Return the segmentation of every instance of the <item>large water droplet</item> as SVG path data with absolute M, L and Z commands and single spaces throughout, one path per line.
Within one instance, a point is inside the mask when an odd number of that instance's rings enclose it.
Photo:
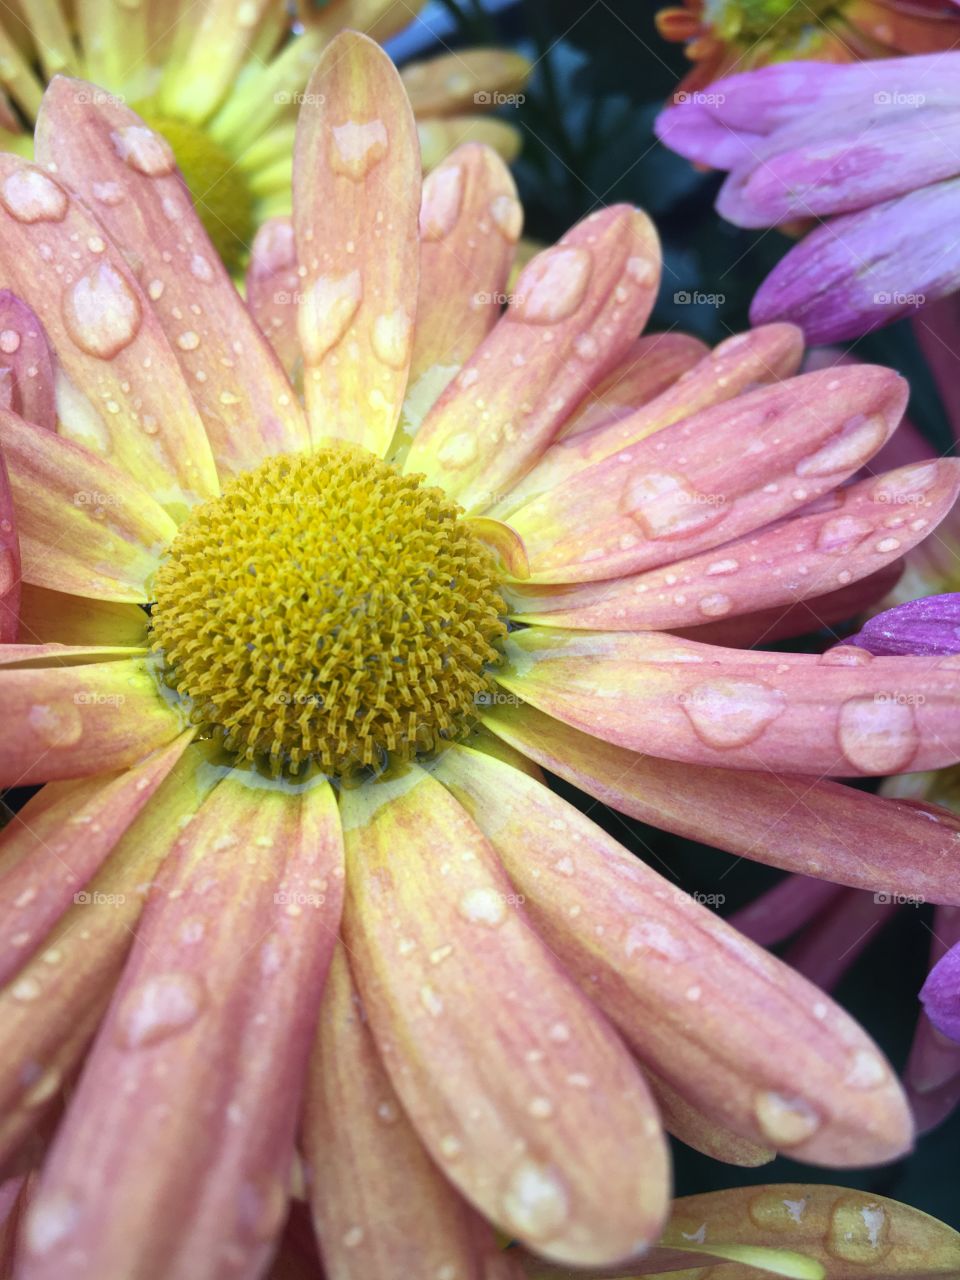
M 674 473 L 645 470 L 629 476 L 622 493 L 619 510 L 639 524 L 649 539 L 661 539 L 682 537 L 703 531 L 723 520 L 727 515 L 726 504 L 722 495 L 711 495 L 697 492 L 684 477 Z
M 858 545 L 873 532 L 874 525 L 866 519 L 849 515 L 842 515 L 825 520 L 817 536 L 817 549 L 829 553 L 851 550 Z
M 27 716 L 27 723 L 29 727 L 45 746 L 52 748 L 64 748 L 72 745 L 80 739 L 83 731 L 83 721 L 79 709 L 74 704 L 62 703 L 57 705 L 37 704 L 31 707 Z
M 797 1145 L 814 1135 L 820 1127 L 820 1117 L 812 1107 L 801 1098 L 788 1098 L 775 1091 L 764 1091 L 758 1095 L 755 1104 L 755 1113 L 761 1129 L 766 1138 L 778 1149 Z
M 447 438 L 437 451 L 437 456 L 442 465 L 451 469 L 460 469 L 475 461 L 478 455 L 478 442 L 476 433 L 472 431 L 461 431 Z
M 420 218 L 420 232 L 424 241 L 439 241 L 451 233 L 459 218 L 463 193 L 463 168 L 458 165 L 444 165 L 437 169 L 424 180 Z
M 490 211 L 494 224 L 509 243 L 516 243 L 519 239 L 523 224 L 523 211 L 520 202 L 510 194 L 500 194 L 491 202 Z
M 378 359 L 394 369 L 402 369 L 409 363 L 412 333 L 412 322 L 407 312 L 401 307 L 391 312 L 378 315 L 374 322 L 372 334 L 373 349 Z
M 340 277 L 321 276 L 316 279 L 304 298 L 298 318 L 299 332 L 305 357 L 309 363 L 316 363 L 335 345 L 342 339 L 359 306 L 362 295 L 360 271 L 354 270 Z
M 68 197 L 61 187 L 39 169 L 25 167 L 8 174 L 0 187 L 0 201 L 9 213 L 19 221 L 27 224 L 43 221 L 62 221 L 68 209 Z
M 103 359 L 111 359 L 132 342 L 139 330 L 143 318 L 140 300 L 123 278 L 108 262 L 101 262 L 87 274 L 79 278 L 64 294 L 62 308 L 64 323 L 70 337 L 81 350 Z
M 782 692 L 759 682 L 732 678 L 701 682 L 682 695 L 681 704 L 697 735 L 710 747 L 721 750 L 744 746 L 757 740 L 766 729 L 785 710 L 786 700 Z
M 566 1222 L 569 1210 L 567 1191 L 558 1173 L 542 1164 L 526 1158 L 513 1172 L 503 1193 L 502 1204 L 505 1224 L 525 1240 L 542 1241 L 556 1233 Z
M 825 1243 L 828 1251 L 836 1257 L 856 1264 L 867 1265 L 878 1262 L 890 1249 L 890 1226 L 888 1216 L 883 1207 L 865 1196 L 849 1195 L 838 1200 L 833 1208 L 829 1229 Z
M 200 978 L 192 973 L 182 972 L 159 975 L 147 979 L 126 996 L 117 1016 L 116 1037 L 121 1046 L 127 1048 L 140 1048 L 152 1045 L 186 1030 L 194 1024 L 206 1005 L 206 990 Z
M 381 119 L 364 122 L 349 121 L 341 125 L 331 127 L 332 143 L 330 151 L 330 164 L 334 171 L 358 182 L 386 155 L 388 148 L 388 136 L 386 126 Z
M 907 502 L 932 488 L 937 480 L 939 469 L 937 462 L 931 461 L 907 467 L 880 477 L 871 489 L 871 496 L 876 502 L 888 503 L 892 505 Z
M 795 469 L 797 475 L 802 477 L 831 475 L 838 472 L 854 470 L 869 458 L 880 447 L 886 436 L 886 426 L 883 418 L 877 415 L 866 415 L 860 414 L 844 423 L 839 432 L 823 446 L 797 463 Z
M 516 318 L 533 324 L 555 324 L 571 316 L 581 306 L 588 284 L 592 265 L 589 251 L 579 248 L 554 248 L 542 252 L 529 262 L 516 282 L 513 312 Z
M 790 1232 L 802 1224 L 808 1203 L 807 1198 L 795 1199 L 786 1198 L 777 1190 L 763 1191 L 751 1199 L 748 1208 L 749 1215 L 755 1224 L 765 1230 Z
M 143 124 L 126 126 L 111 133 L 111 140 L 116 153 L 129 167 L 148 177 L 160 177 L 171 173 L 175 167 L 175 158 L 173 150 L 165 138 Z
M 841 706 L 838 724 L 838 741 L 845 758 L 859 771 L 872 774 L 888 774 L 902 771 L 910 764 L 920 745 L 913 706 L 910 701 L 912 695 L 905 691 L 889 692 L 850 698 Z
M 25 1227 L 25 1241 L 27 1249 L 31 1254 L 40 1255 L 48 1253 L 66 1240 L 77 1226 L 81 1215 L 80 1203 L 76 1197 L 64 1191 L 41 1191 L 28 1210 Z

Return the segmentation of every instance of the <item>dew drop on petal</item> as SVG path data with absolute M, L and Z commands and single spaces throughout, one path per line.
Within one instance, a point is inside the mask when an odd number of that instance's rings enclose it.
M 64 323 L 70 337 L 79 348 L 89 354 L 104 359 L 111 359 L 132 342 L 139 330 L 142 319 L 141 302 L 121 275 L 107 262 L 101 262 L 91 271 L 77 279 L 65 292 L 62 307 Z
M 445 165 L 436 169 L 424 180 L 420 216 L 420 233 L 423 240 L 433 242 L 441 240 L 451 233 L 459 218 L 462 201 L 464 180 L 463 169 L 458 165 Z
M 44 221 L 62 221 L 66 214 L 68 206 L 68 197 L 62 188 L 39 169 L 24 167 L 9 173 L 0 186 L 0 201 L 8 212 L 20 222 L 29 224 Z
M 409 315 L 402 307 L 391 312 L 378 315 L 373 323 L 372 342 L 374 352 L 379 360 L 395 369 L 402 369 L 409 363 L 412 337 L 412 323 Z
M 853 666 L 862 666 L 867 665 L 872 661 L 873 655 L 866 650 L 854 645 L 838 645 L 820 655 L 819 662 L 824 665 Z
M 760 1128 L 767 1139 L 777 1148 L 794 1146 L 808 1139 L 816 1133 L 821 1123 L 820 1117 L 812 1107 L 801 1098 L 788 1098 L 775 1091 L 765 1091 L 759 1094 L 755 1102 L 755 1112 Z
M 192 351 L 197 349 L 200 344 L 200 337 L 195 331 L 189 330 L 179 334 L 176 340 L 178 347 L 184 351 Z
M 808 1204 L 807 1198 L 795 1199 L 785 1198 L 779 1190 L 762 1191 L 751 1199 L 748 1206 L 748 1213 L 754 1223 L 765 1230 L 781 1231 L 790 1230 L 801 1224 Z
M 357 182 L 362 181 L 372 168 L 386 155 L 388 148 L 388 136 L 386 127 L 382 120 L 377 119 L 365 122 L 348 121 L 338 126 L 331 126 L 330 164 L 333 171 Z
M 519 239 L 522 230 L 523 220 L 523 211 L 520 202 L 510 194 L 501 194 L 493 199 L 490 205 L 490 213 L 495 226 L 509 243 L 516 243 Z
M 895 696 L 877 695 L 864 695 L 848 699 L 841 707 L 838 724 L 838 741 L 843 754 L 853 767 L 863 773 L 884 774 L 902 771 L 909 765 L 918 750 L 920 741 L 913 708 L 909 703 Z
M 140 1048 L 152 1045 L 188 1029 L 194 1024 L 204 1009 L 207 1001 L 206 990 L 200 978 L 192 973 L 183 972 L 160 975 L 146 979 L 125 997 L 118 1012 L 115 1037 L 123 1048 Z
M 888 1252 L 890 1247 L 890 1226 L 887 1214 L 881 1205 L 864 1196 L 850 1195 L 841 1198 L 834 1206 L 825 1243 L 828 1251 L 834 1256 L 848 1262 L 868 1266 Z
M 464 468 L 477 459 L 478 451 L 478 443 L 476 434 L 472 431 L 462 431 L 447 438 L 437 451 L 437 457 L 439 462 L 446 467 L 453 469 Z
M 71 746 L 79 740 L 83 731 L 83 721 L 79 709 L 74 704 L 59 704 L 55 706 L 44 704 L 36 704 L 30 708 L 27 717 L 28 726 L 46 747 L 54 748 Z
M 706 745 L 719 750 L 741 747 L 757 740 L 786 707 L 786 698 L 781 691 L 758 682 L 740 679 L 718 679 L 696 684 L 682 695 L 682 706 L 696 733 Z
M 652 471 L 644 469 L 628 477 L 620 499 L 620 511 L 637 522 L 649 539 L 661 539 L 681 537 L 700 532 L 722 521 L 726 515 L 726 506 L 721 497 L 697 492 L 684 477 L 675 473 Z
M 5 354 L 14 354 L 19 348 L 21 344 L 21 336 L 16 330 L 10 329 L 5 329 L 0 332 L 0 350 Z
M 824 552 L 834 552 L 852 550 L 874 531 L 873 523 L 863 518 L 846 515 L 841 515 L 826 520 L 821 527 L 817 537 L 817 549 Z
M 859 414 L 845 422 L 838 433 L 816 451 L 797 462 L 795 469 L 797 475 L 803 477 L 814 477 L 831 475 L 840 472 L 851 472 L 867 460 L 882 444 L 887 434 L 885 421 L 881 416 Z
M 49 1190 L 39 1193 L 27 1213 L 24 1236 L 27 1250 L 34 1255 L 46 1254 L 67 1240 L 76 1228 L 81 1216 L 80 1204 L 76 1198 L 64 1191 Z
M 316 363 L 342 339 L 359 306 L 362 295 L 360 271 L 354 270 L 340 277 L 321 276 L 316 279 L 305 295 L 298 317 L 299 332 L 306 361 Z
M 504 1224 L 524 1239 L 535 1241 L 547 1239 L 565 1225 L 569 1213 L 568 1194 L 563 1182 L 555 1171 L 544 1165 L 527 1158 L 513 1170 L 502 1197 Z
M 870 493 L 874 500 L 884 503 L 893 503 L 929 491 L 936 483 L 939 471 L 938 462 L 932 461 L 906 467 L 882 476 L 876 481 Z
M 517 319 L 536 324 L 555 324 L 571 316 L 580 307 L 585 295 L 592 267 L 589 251 L 581 248 L 556 248 L 543 251 L 528 263 L 517 280 L 515 287 L 516 301 L 512 308 Z
M 701 614 L 707 617 L 722 617 L 731 612 L 734 606 L 733 600 L 727 595 L 720 593 L 714 593 L 703 597 L 698 602 L 698 608 Z
M 869 1090 L 888 1082 L 890 1073 L 883 1059 L 876 1052 L 861 1049 L 854 1053 L 848 1070 L 843 1082 L 851 1088 Z
M 197 279 L 205 283 L 209 283 L 213 281 L 214 277 L 214 273 L 209 260 L 199 253 L 195 253 L 191 256 L 190 265 L 191 274 Z
M 170 144 L 158 133 L 144 125 L 131 125 L 112 132 L 111 139 L 115 151 L 119 158 L 137 172 L 149 177 L 160 177 L 172 173 L 175 167 L 175 156 Z
M 501 924 L 506 916 L 506 905 L 503 894 L 490 887 L 476 887 L 464 893 L 458 902 L 458 911 L 462 918 L 471 923 L 481 924 L 490 927 L 495 927 Z

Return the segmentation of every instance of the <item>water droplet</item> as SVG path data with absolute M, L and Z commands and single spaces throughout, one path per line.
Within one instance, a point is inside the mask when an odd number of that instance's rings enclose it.
M 556 1233 L 566 1222 L 569 1209 L 567 1191 L 558 1174 L 547 1166 L 526 1158 L 513 1172 L 501 1199 L 505 1225 L 526 1240 L 541 1241 Z
M 448 437 L 440 447 L 437 452 L 438 461 L 444 466 L 453 469 L 458 469 L 466 467 L 478 457 L 478 443 L 476 433 L 472 431 L 462 431 Z
M 827 520 L 823 523 L 817 537 L 817 548 L 825 552 L 844 551 L 849 550 L 860 544 L 874 529 L 872 522 L 862 518 L 846 515 L 841 515 Z
M 360 304 L 362 289 L 359 271 L 355 270 L 341 277 L 319 276 L 305 295 L 298 318 L 299 331 L 305 357 L 309 363 L 316 363 L 342 339 Z
M 869 664 L 872 660 L 872 656 L 868 651 L 852 645 L 839 645 L 824 652 L 819 658 L 819 662 L 824 665 L 853 666 L 861 666 Z
M 491 888 L 478 887 L 468 890 L 460 899 L 458 905 L 459 914 L 469 922 L 495 927 L 501 924 L 506 916 L 506 903 L 502 894 Z
M 194 351 L 199 347 L 200 343 L 199 335 L 195 331 L 189 330 L 179 334 L 176 340 L 178 347 L 184 351 Z
M 624 949 L 628 958 L 632 958 L 638 952 L 645 956 L 653 953 L 671 961 L 678 962 L 684 960 L 688 955 L 688 949 L 684 941 L 662 923 L 652 920 L 646 920 L 631 924 L 624 941 Z
M 28 1252 L 37 1255 L 43 1255 L 60 1245 L 75 1230 L 81 1215 L 80 1204 L 74 1196 L 64 1191 L 50 1190 L 39 1193 L 27 1213 L 25 1229 L 25 1241 Z
M 805 1198 L 797 1200 L 785 1199 L 780 1192 L 773 1190 L 763 1192 L 751 1199 L 748 1208 L 749 1215 L 755 1224 L 765 1230 L 784 1231 L 791 1231 L 801 1223 L 809 1201 Z
M 836 1257 L 849 1262 L 866 1265 L 877 1262 L 890 1248 L 890 1225 L 886 1211 L 876 1202 L 859 1195 L 849 1195 L 838 1200 L 834 1206 L 825 1243 L 828 1251 Z
M 730 613 L 734 606 L 733 600 L 727 595 L 720 593 L 714 593 L 701 598 L 698 603 L 699 611 L 706 617 L 720 617 Z
M 595 359 L 599 352 L 599 346 L 595 338 L 590 333 L 585 333 L 578 336 L 574 342 L 574 350 L 577 356 L 585 360 L 590 360 Z
M 890 1074 L 884 1061 L 876 1052 L 861 1049 L 854 1053 L 847 1073 L 844 1078 L 844 1083 L 855 1089 L 871 1089 L 887 1082 Z
M 148 177 L 160 177 L 172 173 L 175 167 L 175 157 L 172 149 L 166 139 L 145 125 L 131 125 L 112 132 L 111 139 L 115 152 L 129 167 Z
M 83 723 L 81 714 L 75 705 L 62 703 L 55 706 L 40 704 L 33 705 L 27 715 L 27 724 L 45 746 L 59 748 L 71 746 L 79 740 L 83 731 Z
M 190 263 L 191 274 L 197 279 L 205 283 L 209 283 L 213 281 L 214 277 L 214 272 L 208 260 L 202 255 L 198 253 L 194 253 L 191 258 Z
M 91 192 L 94 198 L 100 202 L 112 207 L 120 204 L 124 197 L 123 187 L 115 181 L 109 179 L 108 181 L 91 183 Z
M 69 336 L 80 349 L 102 359 L 111 359 L 132 342 L 140 328 L 142 311 L 139 299 L 119 273 L 107 262 L 101 262 L 91 271 L 77 280 L 66 292 L 63 299 L 63 318 Z
M 765 1091 L 758 1095 L 755 1104 L 755 1113 L 761 1129 L 766 1138 L 778 1149 L 794 1146 L 804 1141 L 817 1132 L 821 1123 L 819 1115 L 802 1098 L 788 1098 L 774 1091 Z
M 44 221 L 62 221 L 68 209 L 68 197 L 62 188 L 39 169 L 27 166 L 9 173 L 0 187 L 0 201 L 9 213 L 20 222 L 29 224 Z
M 885 774 L 903 771 L 911 763 L 920 745 L 913 707 L 904 701 L 888 695 L 864 695 L 848 699 L 841 707 L 838 724 L 838 741 L 845 758 L 859 771 L 871 774 Z
M 155 976 L 147 979 L 126 996 L 118 1012 L 116 1034 L 118 1042 L 124 1048 L 140 1048 L 152 1045 L 186 1030 L 196 1022 L 206 1004 L 206 990 L 200 978 L 188 971 Z
M 331 126 L 332 143 L 330 157 L 331 169 L 359 183 L 386 154 L 388 149 L 388 136 L 386 127 L 382 120 L 377 119 L 361 123 L 350 121 L 338 126 Z
M 548 1098 L 538 1095 L 530 1100 L 527 1110 L 532 1117 L 540 1119 L 549 1119 L 554 1113 L 554 1105 Z
M 683 709 L 697 734 L 708 746 L 721 750 L 744 746 L 757 740 L 766 729 L 785 709 L 786 700 L 782 692 L 759 682 L 737 679 L 721 679 L 699 683 L 681 696 Z
M 19 1002 L 31 1002 L 36 999 L 42 994 L 43 988 L 35 977 L 28 975 L 17 979 L 11 988 L 11 997 Z
M 577 248 L 555 248 L 544 251 L 531 260 L 520 274 L 515 287 L 516 301 L 513 308 L 516 318 L 533 324 L 555 324 L 571 316 L 580 306 L 584 298 L 591 271 L 591 259 L 588 250 Z
M 685 478 L 675 473 L 650 471 L 645 469 L 628 477 L 620 502 L 620 510 L 638 523 L 648 538 L 655 539 L 682 537 L 705 530 L 723 520 L 727 514 L 726 505 L 721 495 L 710 495 L 698 493 Z
M 432 1016 L 437 1017 L 443 1012 L 443 1000 L 432 986 L 425 984 L 420 989 L 419 993 L 421 1004 Z
M 516 243 L 519 239 L 523 224 L 523 210 L 519 201 L 510 194 L 502 194 L 494 198 L 490 205 L 490 213 L 494 223 L 500 232 L 509 243 Z
M 362 1242 L 364 1238 L 364 1231 L 362 1227 L 356 1225 L 347 1230 L 344 1234 L 342 1238 L 343 1243 L 346 1248 L 351 1249 L 358 1247 Z
M 0 351 L 6 354 L 14 354 L 19 348 L 21 344 L 21 335 L 15 330 L 9 329 L 5 329 L 0 332 Z
M 372 334 L 372 345 L 377 358 L 394 369 L 403 369 L 409 363 L 412 333 L 412 323 L 409 315 L 402 307 L 391 312 L 378 315 L 374 322 Z
M 42 1073 L 30 1086 L 22 1096 L 22 1105 L 30 1111 L 41 1107 L 55 1096 L 62 1086 L 63 1077 L 57 1070 L 51 1069 Z
M 420 231 L 423 241 L 434 242 L 443 239 L 453 230 L 459 217 L 463 192 L 463 168 L 458 165 L 445 165 L 438 168 L 426 178 L 423 185 L 420 218 Z
M 800 460 L 795 467 L 796 474 L 802 477 L 831 475 L 838 472 L 854 470 L 869 458 L 880 447 L 886 436 L 886 426 L 883 418 L 877 415 L 868 415 L 859 414 L 845 422 L 838 433 L 812 454 Z
M 871 491 L 871 497 L 876 501 L 886 503 L 901 501 L 916 494 L 927 492 L 936 484 L 939 471 L 938 464 L 934 461 L 909 466 L 882 476 L 876 482 Z
M 462 1144 L 459 1139 L 452 1135 L 445 1135 L 440 1139 L 439 1146 L 440 1151 L 444 1158 L 450 1160 L 455 1159 L 462 1153 Z
M 631 256 L 626 262 L 626 274 L 637 283 L 644 285 L 652 283 L 658 278 L 658 266 L 650 260 L 639 256 Z

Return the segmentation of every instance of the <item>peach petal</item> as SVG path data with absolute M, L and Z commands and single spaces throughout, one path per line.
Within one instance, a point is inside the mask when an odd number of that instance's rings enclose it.
M 23 559 L 23 576 L 30 583 L 75 594 L 117 601 L 143 601 L 149 598 L 149 580 L 156 569 L 160 553 L 176 533 L 176 525 L 159 504 L 131 478 L 109 462 L 99 459 L 77 444 L 0 408 L 0 440 L 9 472 Z
M 696 338 L 677 331 L 638 337 L 624 359 L 604 378 L 591 388 L 581 405 L 561 429 L 553 447 L 572 436 L 607 427 L 630 416 L 639 408 L 660 396 L 709 354 L 705 344 Z
M 82 780 L 48 784 L 10 819 L 0 838 L 0 984 L 8 981 L 73 902 L 83 899 L 82 889 L 96 872 L 181 757 L 194 734 L 191 729 L 132 768 L 113 775 L 98 774 Z
M 60 1086 L 70 1078 L 96 1027 L 134 936 L 134 930 L 155 873 L 181 831 L 218 776 L 209 766 L 211 753 L 201 745 L 188 748 L 97 873 L 50 932 L 41 948 L 0 992 L 0 1160 L 9 1156 L 55 1100 Z
M 932 902 L 960 903 L 956 879 L 956 850 L 960 841 L 960 820 L 938 807 L 888 800 L 837 783 L 762 772 L 751 773 L 683 764 L 631 752 L 577 731 L 531 708 L 497 705 L 483 714 L 485 726 L 544 767 L 614 808 L 660 828 L 779 868 L 874 891 L 919 895 Z
M 444 116 L 458 111 L 503 105 L 502 97 L 514 94 L 524 85 L 532 70 L 530 61 L 520 54 L 508 49 L 466 48 L 407 65 L 401 72 L 401 77 L 415 114 L 419 117 Z
M 2 446 L 0 442 L 0 644 L 6 644 L 15 640 L 19 633 L 23 590 L 21 552 L 12 489 Z
M 363 1012 L 342 945 L 335 950 L 325 991 L 308 1081 L 303 1128 L 304 1149 L 309 1173 L 310 1201 L 326 1272 L 340 1280 L 392 1280 L 397 1276 L 475 1275 L 474 1215 L 426 1153 L 390 1083 Z
M 337 37 L 323 54 L 307 87 L 308 104 L 300 111 L 294 161 L 294 223 L 297 253 L 302 272 L 298 325 L 304 364 L 304 389 L 313 438 L 335 437 L 356 442 L 381 455 L 388 449 L 399 417 L 409 371 L 418 290 L 420 162 L 412 115 L 399 77 L 385 53 L 366 37 L 349 31 Z
M 518 156 L 522 148 L 522 139 L 518 128 L 502 119 L 476 114 L 460 114 L 452 116 L 417 120 L 417 131 L 424 172 L 430 172 L 458 147 L 468 143 L 475 143 L 491 148 L 508 164 Z
M 163 699 L 150 661 L 142 657 L 74 666 L 53 666 L 36 669 L 12 667 L 0 668 L 0 702 L 4 710 L 6 731 L 0 743 L 0 778 L 3 786 L 20 786 L 61 779 L 77 778 L 129 766 L 173 740 L 184 729 L 182 717 Z
M 960 489 L 960 463 L 952 459 L 907 466 L 834 492 L 814 510 L 760 530 L 757 534 L 723 544 L 722 548 L 672 562 L 668 566 L 610 581 L 580 583 L 562 587 L 516 588 L 509 595 L 516 618 L 541 625 L 614 630 L 672 630 L 696 626 L 718 618 L 762 611 L 819 597 L 883 570 L 928 536 L 952 508 Z
M 398 781 L 344 793 L 342 800 L 347 847 L 348 903 L 344 921 L 350 960 L 381 1055 L 398 1095 L 431 1156 L 486 1217 L 545 1256 L 577 1264 L 609 1262 L 630 1256 L 656 1236 L 667 1193 L 667 1160 L 652 1102 L 641 1076 L 611 1029 L 567 979 L 533 933 L 489 844 L 459 804 L 428 775 L 417 769 Z M 569 1034 L 562 1042 L 550 1030 L 562 1024 Z
M 20 636 L 23 642 L 38 645 L 54 642 L 66 645 L 127 645 L 133 647 L 146 647 L 148 617 L 144 610 L 134 604 L 92 599 L 47 589 L 31 584 L 23 584 L 20 612 Z
M 660 248 L 652 223 L 639 211 L 621 204 L 592 214 L 575 226 L 558 243 L 533 258 L 518 276 L 508 309 L 431 410 L 413 442 L 406 469 L 424 473 L 469 510 L 480 511 L 495 505 L 536 462 L 590 386 L 623 357 L 652 308 L 660 273 Z
M 7 286 L 31 307 L 45 330 L 67 383 L 87 394 L 89 402 L 81 416 L 61 411 L 60 434 L 73 434 L 131 476 L 161 503 L 179 507 L 218 491 L 217 479 L 204 428 L 158 321 L 120 249 L 107 239 L 104 228 L 83 205 L 52 177 L 14 155 L 1 154 L 0 163 L 0 221 L 0 262 Z
M 801 330 L 787 323 L 759 327 L 726 340 L 680 377 L 678 381 L 634 413 L 603 426 L 581 438 L 566 438 L 563 433 L 529 473 L 497 508 L 496 514 L 502 516 L 575 474 L 643 440 L 666 427 L 735 398 L 756 387 L 790 377 L 798 369 L 804 348 Z
M 956 723 L 955 702 L 960 685 L 960 670 L 950 658 L 861 658 L 862 650 L 833 649 L 822 655 L 733 650 L 652 633 L 584 632 L 531 628 L 513 633 L 506 642 L 506 665 L 495 672 L 499 682 L 529 703 L 575 727 L 635 751 L 647 751 L 674 759 L 738 769 L 767 769 L 839 776 L 867 776 L 939 767 L 960 759 L 960 725 Z
M 58 76 L 47 91 L 37 125 L 37 156 L 55 170 L 94 210 L 114 241 L 137 258 L 140 283 L 152 304 L 152 310 L 191 389 L 192 398 L 200 412 L 220 474 L 249 469 L 270 454 L 300 451 L 308 446 L 308 436 L 301 408 L 271 348 L 264 340 L 206 234 L 179 173 L 163 159 L 151 163 L 154 149 L 162 156 L 162 141 L 126 106 L 90 89 L 85 103 L 77 100 L 84 83 Z M 115 184 L 124 194 L 119 202 L 97 201 L 96 192 L 106 182 Z
M 297 271 L 297 263 L 292 222 L 288 217 L 270 218 L 261 225 L 254 238 L 246 280 L 246 302 L 264 335 L 270 343 L 289 376 L 294 376 L 300 355 L 296 316 L 301 283 Z
M 42 326 L 33 311 L 20 299 L 8 290 L 0 290 L 0 391 L 4 406 L 24 418 L 48 429 L 55 430 L 57 425 L 54 386 L 54 368 L 52 355 Z
M 668 1132 L 692 1148 L 716 1160 L 746 1168 L 756 1168 L 771 1162 L 777 1153 L 769 1147 L 761 1146 L 738 1135 L 708 1117 L 685 1099 L 674 1089 L 645 1066 L 645 1076 L 657 1102 L 663 1123 Z
M 259 786 L 235 771 L 219 782 L 183 833 L 159 873 L 124 972 L 40 1181 L 24 1232 L 23 1280 L 96 1273 L 180 1280 L 196 1275 L 196 1258 L 222 1258 L 238 1278 L 261 1275 L 286 1215 L 296 1120 L 323 983 L 335 939 L 342 896 L 342 855 L 335 801 L 325 781 L 295 794 Z
M 906 383 L 892 371 L 867 365 L 802 375 L 710 408 L 577 473 L 510 514 L 510 521 L 528 544 L 533 581 L 562 582 L 612 578 L 663 565 L 741 537 L 804 506 L 837 487 L 877 451 L 897 425 L 906 401 Z

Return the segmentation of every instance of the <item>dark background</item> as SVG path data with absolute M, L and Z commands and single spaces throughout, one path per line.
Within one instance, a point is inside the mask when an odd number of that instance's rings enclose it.
M 514 168 L 527 214 L 526 235 L 548 243 L 597 206 L 623 200 L 643 207 L 656 221 L 664 249 L 664 278 L 650 328 L 680 327 L 714 343 L 748 326 L 747 307 L 758 285 L 791 243 L 777 232 L 743 231 L 722 222 L 711 208 L 720 177 L 698 172 L 659 145 L 652 134 L 652 121 L 688 66 L 681 48 L 664 43 L 654 28 L 655 0 L 522 0 L 484 5 L 477 0 L 446 0 L 431 7 L 450 26 L 442 41 L 451 47 L 475 43 L 508 44 L 527 54 L 537 65 L 523 104 L 500 113 L 522 129 L 525 150 Z M 824 1182 L 862 1188 L 912 1204 L 960 1229 L 960 1113 L 921 1140 L 911 1157 L 883 1169 L 826 1171 L 783 1159 L 754 1171 L 721 1165 L 674 1142 L 678 1196 L 744 1184 L 786 1181 Z M 927 970 L 930 909 L 903 907 L 887 926 L 874 929 L 872 942 L 833 994 L 869 1030 L 899 1070 L 905 1064 L 919 1007 L 916 996 Z M 590 814 L 619 840 L 663 871 L 666 862 L 686 892 L 726 897 L 720 912 L 726 916 L 780 879 L 780 873 L 680 839 L 593 806 Z M 910 379 L 912 419 L 945 452 L 951 435 L 936 389 L 905 321 L 855 344 L 857 357 L 895 367 Z M 674 293 L 723 294 L 721 306 L 677 305 Z M 576 793 L 558 783 L 558 789 L 575 801 Z

